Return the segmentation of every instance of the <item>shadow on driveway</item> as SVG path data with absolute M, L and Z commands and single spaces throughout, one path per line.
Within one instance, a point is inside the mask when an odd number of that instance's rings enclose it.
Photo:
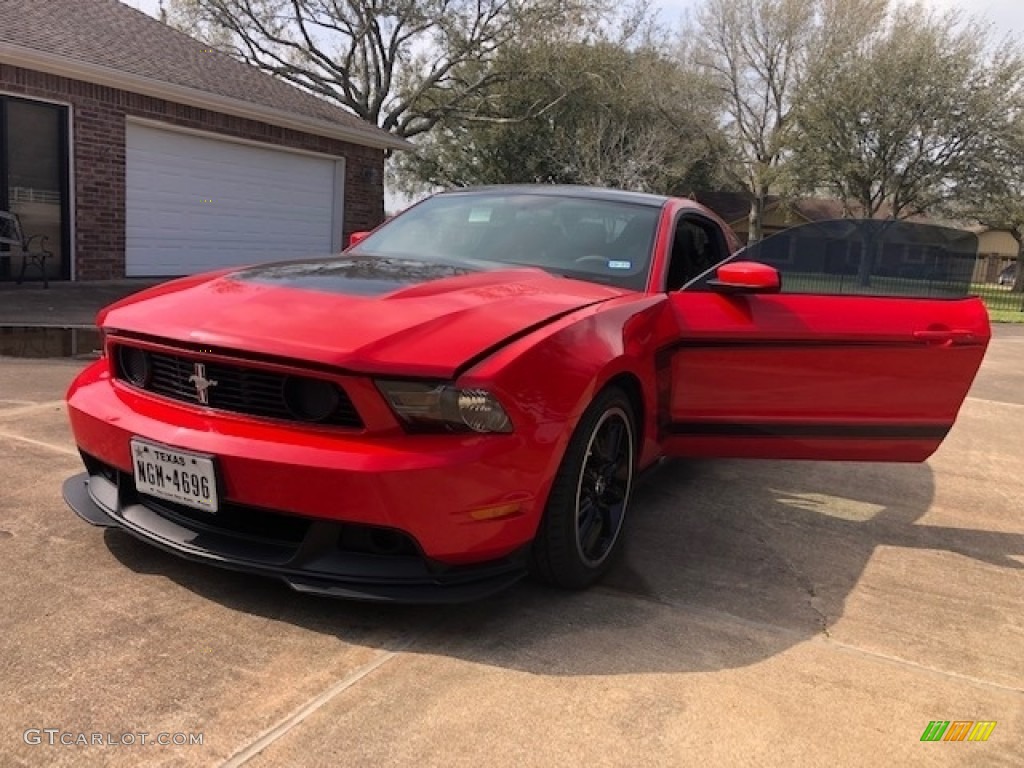
M 226 608 L 286 622 L 350 642 L 373 644 L 377 629 L 412 641 L 414 652 L 449 655 L 475 662 L 540 674 L 575 675 L 706 671 L 754 664 L 828 630 L 842 616 L 845 602 L 879 546 L 947 551 L 1003 568 L 1024 569 L 1013 557 L 1024 554 L 1024 535 L 917 524 L 932 502 L 934 487 L 929 465 L 746 461 L 669 462 L 637 490 L 625 556 L 601 586 L 584 593 L 566 593 L 526 582 L 490 600 L 463 606 L 398 606 L 352 603 L 296 594 L 279 582 L 184 561 L 115 530 L 105 531 L 107 546 L 123 564 L 137 572 L 161 575 Z

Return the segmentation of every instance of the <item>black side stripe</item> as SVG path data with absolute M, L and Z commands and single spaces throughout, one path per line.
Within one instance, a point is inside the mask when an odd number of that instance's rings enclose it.
M 800 423 L 781 424 L 719 421 L 678 421 L 665 425 L 668 433 L 674 436 L 709 437 L 790 438 L 869 439 L 914 440 L 934 439 L 942 440 L 948 433 L 952 425 L 890 424 Z
M 673 342 L 659 350 L 659 352 L 672 351 L 683 349 L 732 348 L 809 348 L 813 349 L 826 348 L 877 348 L 881 347 L 894 348 L 925 348 L 924 343 L 910 339 L 761 339 L 747 337 L 745 338 L 727 338 L 685 339 Z

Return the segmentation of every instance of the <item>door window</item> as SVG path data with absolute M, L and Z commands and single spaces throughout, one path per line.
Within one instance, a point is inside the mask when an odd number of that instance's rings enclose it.
M 788 229 L 750 246 L 734 255 L 735 260 L 760 262 L 775 267 L 780 272 L 783 294 L 890 296 L 912 298 L 961 298 L 969 294 L 978 248 L 977 236 L 970 232 L 928 224 L 895 220 L 865 220 L 843 219 L 813 223 Z M 705 282 L 715 276 L 712 269 L 692 286 L 695 290 L 709 290 Z

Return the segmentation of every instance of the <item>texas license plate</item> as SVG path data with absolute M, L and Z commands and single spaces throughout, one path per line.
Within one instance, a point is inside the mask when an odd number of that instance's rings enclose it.
M 132 439 L 131 446 L 136 488 L 138 492 L 197 509 L 213 513 L 218 511 L 217 485 L 213 458 L 204 455 L 151 443 L 140 439 Z

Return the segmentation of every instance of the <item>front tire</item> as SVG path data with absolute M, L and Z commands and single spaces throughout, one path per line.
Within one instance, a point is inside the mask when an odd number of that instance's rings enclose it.
M 620 389 L 612 387 L 601 392 L 585 411 L 570 441 L 557 474 L 533 546 L 533 572 L 541 580 L 563 588 L 582 589 L 600 579 L 610 568 L 622 544 L 622 533 L 633 483 L 636 461 L 636 440 L 635 417 L 629 397 Z

